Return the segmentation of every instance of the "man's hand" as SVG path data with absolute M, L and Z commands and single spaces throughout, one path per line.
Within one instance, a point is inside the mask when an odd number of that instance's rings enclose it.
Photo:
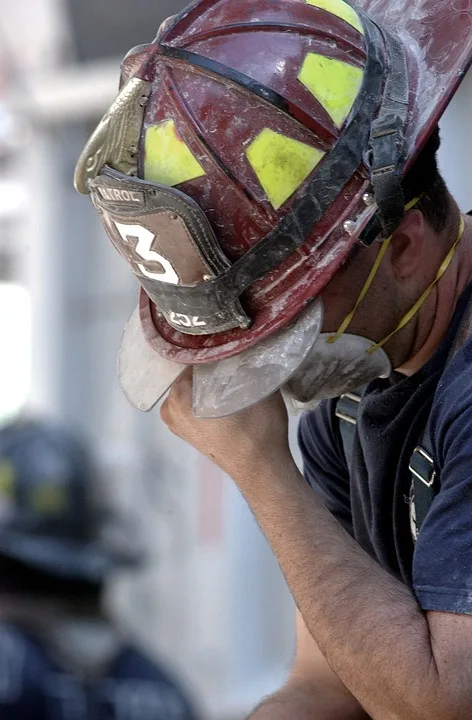
M 229 417 L 211 420 L 196 418 L 192 412 L 192 369 L 188 368 L 175 384 L 161 409 L 161 417 L 173 433 L 179 436 L 212 460 L 231 476 L 241 482 L 253 471 L 267 467 L 277 467 L 283 462 L 292 461 L 288 441 L 288 420 L 285 406 L 280 392 L 252 407 Z

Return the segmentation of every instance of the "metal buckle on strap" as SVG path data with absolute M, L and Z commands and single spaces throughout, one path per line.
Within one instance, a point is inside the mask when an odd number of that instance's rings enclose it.
M 349 400 L 357 404 L 360 404 L 361 400 L 361 396 L 349 392 L 342 395 L 341 398 L 344 398 Z
M 409 469 L 412 474 L 423 483 L 426 487 L 431 488 L 435 481 L 437 476 L 434 467 L 434 463 L 432 458 L 422 447 L 417 446 L 412 455 L 409 465 Z
M 357 420 L 354 418 L 346 414 L 339 411 L 336 411 L 336 416 L 337 418 L 355 426 L 356 424 L 357 426 Z
M 361 401 L 361 397 L 353 393 L 346 393 L 341 396 L 338 401 L 335 413 L 337 418 L 352 425 L 357 425 L 357 419 L 358 407 Z M 352 409 L 352 414 L 349 413 Z
M 402 121 L 400 117 L 396 116 L 388 115 L 373 121 L 370 144 L 370 152 L 369 156 L 371 173 L 373 178 L 383 174 L 399 170 L 399 165 L 401 161 L 402 147 L 404 142 Z

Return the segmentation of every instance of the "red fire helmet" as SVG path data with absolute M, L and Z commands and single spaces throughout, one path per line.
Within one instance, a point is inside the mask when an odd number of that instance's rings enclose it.
M 154 43 L 134 49 L 123 62 L 121 92 L 83 151 L 76 172 L 76 186 L 81 192 L 90 193 L 112 242 L 128 262 L 142 286 L 139 306 L 125 333 L 121 355 L 122 384 L 133 405 L 149 410 L 185 365 L 209 364 L 239 355 L 290 328 L 335 275 L 354 242 L 368 243 L 391 234 L 403 216 L 402 178 L 428 138 L 470 64 L 472 53 L 472 0 L 417 0 L 361 0 L 354 6 L 342 0 L 198 0 L 162 27 Z

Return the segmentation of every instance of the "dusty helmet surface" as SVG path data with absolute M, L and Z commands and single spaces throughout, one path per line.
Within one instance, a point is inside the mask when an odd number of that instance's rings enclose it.
M 120 358 L 121 387 L 136 407 L 150 409 L 187 364 L 195 366 L 195 396 L 202 398 L 212 385 L 212 371 L 235 378 L 234 391 L 252 396 L 252 385 L 264 383 L 266 394 L 282 386 L 303 361 L 321 329 L 322 310 L 316 299 L 332 278 L 354 243 L 369 244 L 392 233 L 403 217 L 402 177 L 427 139 L 469 65 L 472 51 L 472 0 L 459 0 L 452 11 L 445 0 L 421 0 L 417 3 L 364 0 L 353 6 L 341 0 L 255 0 L 199 0 L 163 26 L 155 42 L 131 52 L 122 65 L 122 91 L 84 150 L 76 171 L 76 187 L 89 194 L 114 245 L 127 261 L 142 287 L 139 305 L 125 332 Z

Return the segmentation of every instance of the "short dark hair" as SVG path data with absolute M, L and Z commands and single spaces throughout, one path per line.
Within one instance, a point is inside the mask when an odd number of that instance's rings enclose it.
M 437 159 L 437 152 L 440 146 L 440 136 L 439 129 L 437 126 L 404 178 L 403 187 L 406 204 L 417 197 L 421 198 L 417 206 L 423 213 L 427 221 L 436 232 L 442 232 L 447 225 L 450 211 L 449 194 L 444 180 L 439 171 Z
M 437 159 L 437 152 L 440 146 L 440 136 L 439 130 L 437 126 L 406 175 L 402 183 L 406 204 L 415 198 L 421 198 L 416 206 L 424 215 L 427 221 L 436 232 L 442 232 L 447 225 L 450 210 L 449 195 L 446 184 L 439 171 Z M 351 249 L 341 266 L 339 270 L 347 270 L 357 256 L 363 246 L 360 242 L 356 242 Z

